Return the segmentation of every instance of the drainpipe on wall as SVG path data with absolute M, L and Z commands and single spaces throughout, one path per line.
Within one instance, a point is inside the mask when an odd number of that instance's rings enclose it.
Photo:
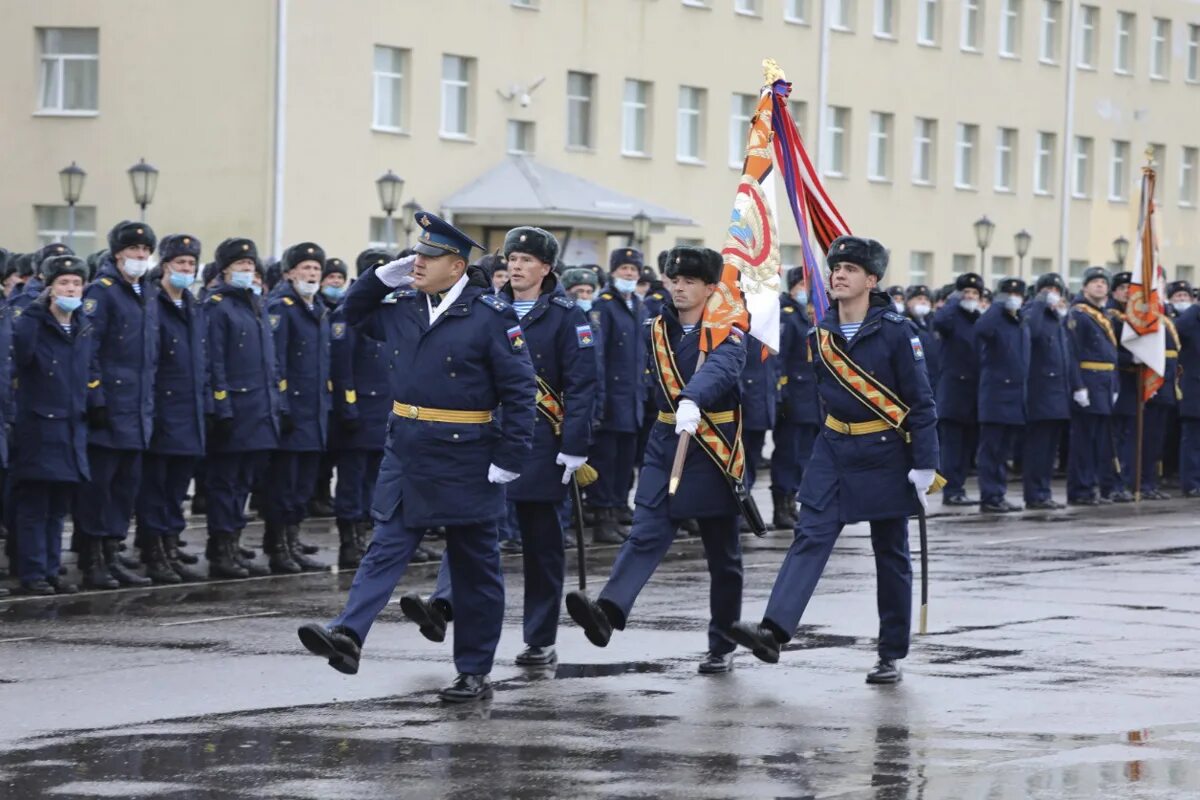
M 823 157 L 826 147 L 825 141 L 828 119 L 828 67 L 829 57 L 831 0 L 822 0 L 820 14 L 820 29 L 818 55 L 818 88 L 817 131 L 812 140 L 815 144 L 814 162 L 819 176 L 824 173 Z
M 1072 199 L 1072 177 L 1075 160 L 1074 147 L 1074 114 L 1077 67 L 1078 32 L 1076 28 L 1079 0 L 1072 0 L 1069 5 L 1068 38 L 1068 45 L 1065 63 L 1067 78 L 1063 129 L 1064 133 L 1062 168 L 1058 269 L 1070 283 L 1070 268 L 1068 254 L 1070 235 L 1070 207 Z
M 286 148 L 287 42 L 287 20 L 288 0 L 277 0 L 276 60 L 275 73 L 275 130 L 273 160 L 274 171 L 271 236 L 271 252 L 274 257 L 279 258 L 283 249 L 284 203 L 284 188 Z

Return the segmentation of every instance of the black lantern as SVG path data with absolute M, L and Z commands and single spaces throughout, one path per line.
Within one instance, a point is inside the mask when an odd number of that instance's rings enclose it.
M 135 202 L 139 206 L 141 213 L 140 219 L 144 221 L 146 208 L 153 200 L 157 184 L 158 170 L 143 159 L 128 170 Z
M 996 225 L 985 215 L 973 224 L 974 229 L 978 246 L 980 250 L 980 262 L 979 271 L 981 275 L 986 274 L 985 257 L 986 250 L 990 244 L 991 239 Z
M 405 181 L 390 170 L 376 180 L 376 184 L 381 207 L 386 216 L 386 247 L 391 248 L 395 242 L 393 215 L 399 206 Z
M 73 249 L 74 245 L 73 239 L 75 228 L 75 206 L 81 196 L 82 190 L 86 177 L 86 172 L 73 161 L 69 166 L 60 170 L 59 175 L 63 198 L 68 207 L 68 234 L 66 244 Z
M 1019 260 L 1018 277 L 1023 279 L 1023 261 L 1029 250 L 1032 238 L 1031 234 L 1026 229 L 1021 229 L 1014 237 L 1015 250 Z
M 1117 264 L 1123 267 L 1129 250 L 1129 240 L 1122 235 L 1113 241 L 1113 249 Z

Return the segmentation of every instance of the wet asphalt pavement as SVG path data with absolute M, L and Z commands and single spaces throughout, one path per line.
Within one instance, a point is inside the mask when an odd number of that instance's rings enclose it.
M 1172 798 L 1200 795 L 1200 501 L 1174 501 L 997 516 L 937 513 L 930 520 L 932 583 L 929 635 L 916 638 L 900 686 L 868 687 L 862 678 L 874 659 L 874 577 L 867 526 L 847 527 L 800 630 L 777 666 L 762 664 L 742 650 L 733 674 L 711 678 L 696 674 L 707 618 L 707 575 L 698 541 L 681 538 L 642 596 L 629 624 L 605 649 L 594 648 L 564 615 L 557 668 L 536 672 L 512 666 L 520 645 L 520 559 L 505 558 L 509 602 L 490 703 L 469 708 L 440 706 L 432 693 L 453 678 L 449 646 L 429 643 L 390 605 L 372 632 L 358 676 L 342 676 L 302 650 L 294 633 L 299 622 L 328 619 L 339 609 L 351 576 L 331 573 L 78 595 L 70 599 L 0 599 L 0 797 L 361 798 L 422 797 L 763 797 L 867 799 Z M 791 534 L 780 531 L 761 541 L 746 537 L 745 618 L 760 615 Z M 589 557 L 590 587 L 598 591 L 616 550 L 597 547 Z M 335 561 L 336 535 L 322 522 L 305 531 Z M 430 590 L 435 566 L 413 567 L 401 587 Z M 198 529 L 189 534 L 195 552 L 203 541 Z

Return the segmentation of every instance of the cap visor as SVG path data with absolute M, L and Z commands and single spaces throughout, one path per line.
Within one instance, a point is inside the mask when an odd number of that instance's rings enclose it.
M 413 250 L 417 253 L 429 256 L 434 257 L 450 254 L 450 251 L 423 243 L 419 243 L 414 246 Z

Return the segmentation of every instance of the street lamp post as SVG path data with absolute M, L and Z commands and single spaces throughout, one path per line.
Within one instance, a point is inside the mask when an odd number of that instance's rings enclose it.
M 131 182 L 135 203 L 140 207 L 140 220 L 145 222 L 145 215 L 146 207 L 152 202 L 156 188 L 158 176 L 158 170 L 141 158 L 138 163 L 129 168 L 128 172 Z
M 86 172 L 73 161 L 69 166 L 62 169 L 59 174 L 63 198 L 68 207 L 68 227 L 67 246 L 74 249 L 73 239 L 75 231 L 75 205 L 79 201 L 86 176 Z
M 639 250 L 644 250 L 650 233 L 651 219 L 644 211 L 640 211 L 632 218 L 633 228 L 633 236 L 636 244 Z
M 1113 241 L 1113 249 L 1117 264 L 1123 269 L 1129 248 L 1129 241 L 1122 235 Z
M 399 206 L 399 200 L 402 194 L 404 180 L 388 169 L 386 173 L 376 180 L 376 184 L 381 207 L 386 216 L 385 236 L 387 240 L 386 245 L 389 249 L 395 245 L 395 236 L 393 215 Z
M 414 198 L 402 205 L 402 225 L 405 236 L 405 247 L 409 246 L 411 242 L 411 238 L 412 234 L 415 229 L 415 215 L 424 209 Z
M 1021 229 L 1014 237 L 1015 249 L 1019 259 L 1018 278 L 1024 279 L 1023 268 L 1023 261 L 1030 247 L 1032 236 L 1027 230 Z
M 985 214 L 973 224 L 977 242 L 980 252 L 980 275 L 982 277 L 988 274 L 986 269 L 985 260 L 985 254 L 991 240 L 994 231 L 995 225 Z

